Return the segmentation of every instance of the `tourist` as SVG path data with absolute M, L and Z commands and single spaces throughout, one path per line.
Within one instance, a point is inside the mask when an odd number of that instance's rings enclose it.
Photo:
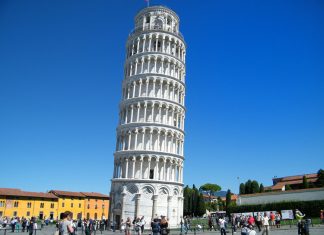
M 212 220 L 210 216 L 208 216 L 208 222 L 209 230 L 211 231 L 213 226 L 212 225 Z
M 151 235 L 159 235 L 160 233 L 160 224 L 158 220 L 158 218 L 154 218 L 153 222 L 151 222 L 151 226 L 152 232 L 153 234 Z
M 12 218 L 10 222 L 12 232 L 16 231 L 15 230 L 16 225 L 17 221 L 17 219 L 16 218 Z
M 262 235 L 264 234 L 269 235 L 269 218 L 265 212 L 264 215 L 262 219 L 263 229 Z
M 248 224 L 244 223 L 246 224 L 242 224 L 241 235 L 249 235 L 250 231 L 249 226 L 248 228 Z
M 35 217 L 32 217 L 29 222 L 28 229 L 29 235 L 33 235 L 34 231 L 37 229 L 37 225 Z
M 142 216 L 141 221 L 141 233 L 143 234 L 144 233 L 144 229 L 146 222 L 144 216 Z
M 250 231 L 249 231 L 248 235 L 256 235 L 257 234 L 255 230 L 254 231 L 254 227 L 250 225 L 249 227 Z
M 324 223 L 324 210 L 320 210 L 320 220 L 323 225 Z
M 27 222 L 26 218 L 22 217 L 22 232 L 25 232 L 26 228 Z
M 135 234 L 137 235 L 141 235 L 141 228 L 142 224 L 140 218 L 138 218 L 140 217 L 136 218 L 134 225 Z
M 258 214 L 257 212 L 257 215 L 255 219 L 256 223 L 256 225 L 258 228 L 259 232 L 261 232 L 261 229 L 262 219 L 260 211 Z
M 271 212 L 270 215 L 270 224 L 271 228 L 274 228 L 275 224 L 275 216 L 274 212 Z
M 255 222 L 254 218 L 251 214 L 248 219 L 248 224 L 252 226 L 254 226 Z
M 131 227 L 132 225 L 130 217 L 128 217 L 125 224 L 126 225 L 125 230 L 125 235 L 130 235 L 131 234 L 130 230 L 131 232 Z
M 162 218 L 160 222 L 160 231 L 161 235 L 167 235 L 169 232 L 168 226 L 168 222 L 166 218 L 164 217 L 166 216 L 162 216 Z
M 279 212 L 278 211 L 275 217 L 276 228 L 280 228 L 281 220 L 281 216 Z
M 305 214 L 301 213 L 297 208 L 295 211 L 295 215 L 297 220 L 298 232 L 298 234 L 302 234 L 302 220 L 305 216 Z
M 72 212 L 68 211 L 67 211 L 62 214 L 62 220 L 59 226 L 60 235 L 69 235 L 74 233 L 74 230 L 72 224 Z
M 221 235 L 226 235 L 226 230 L 225 226 L 226 222 L 224 218 L 222 217 L 224 216 L 221 216 L 218 221 L 220 229 Z

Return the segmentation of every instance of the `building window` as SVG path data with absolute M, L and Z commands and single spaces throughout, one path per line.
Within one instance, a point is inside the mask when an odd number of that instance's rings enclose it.
M 33 203 L 29 202 L 27 204 L 27 208 L 31 208 L 31 204 Z
M 71 208 L 73 208 L 73 203 L 71 203 Z
M 54 208 L 54 203 L 51 203 L 51 208 Z
M 63 209 L 65 205 L 63 202 L 62 205 Z
M 102 209 L 106 208 L 105 207 L 105 205 L 102 205 Z
M 79 208 L 81 208 L 81 203 L 79 203 Z
M 97 213 L 94 214 L 94 219 L 97 220 Z
M 95 209 L 97 209 L 97 205 L 95 205 Z
M 146 16 L 145 22 L 148 23 L 150 23 L 150 17 L 148 16 Z
M 14 211 L 13 214 L 14 217 L 18 216 L 17 215 L 17 211 Z
M 88 203 L 87 208 L 88 209 L 90 209 L 90 205 Z
M 14 207 L 18 207 L 19 206 L 19 202 L 17 201 L 14 202 Z
M 4 216 L 3 215 L 3 211 L 0 211 L 0 217 Z
M 153 179 L 154 177 L 154 170 L 152 169 L 150 170 L 149 179 Z
M 30 215 L 30 211 L 27 211 L 26 216 L 29 217 Z
M 0 207 L 4 207 L 5 206 L 5 202 L 4 201 L 0 201 Z
M 40 203 L 40 208 L 44 208 L 44 203 Z

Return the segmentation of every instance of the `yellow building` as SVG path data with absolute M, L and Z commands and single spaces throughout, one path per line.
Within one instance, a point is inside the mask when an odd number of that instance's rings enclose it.
M 48 193 L 31 192 L 23 191 L 19 189 L 0 188 L 0 217 L 6 216 L 7 217 L 25 217 L 29 218 L 33 216 L 41 219 L 45 219 L 49 218 L 54 220 L 58 219 L 63 212 L 68 211 L 72 211 L 74 219 L 81 219 L 86 218 L 97 219 L 108 218 L 109 198 L 108 196 L 100 193 L 72 192 L 57 190 L 52 190 Z
M 92 193 L 86 192 L 82 192 L 82 194 L 86 196 L 85 203 L 85 218 L 90 219 L 103 219 L 108 218 L 109 202 L 109 197 L 106 195 L 98 193 L 90 192 Z
M 73 218 L 75 219 L 79 219 L 84 218 L 85 212 L 84 214 L 85 202 L 85 198 L 86 196 L 79 192 L 73 192 L 57 190 L 48 191 L 58 197 L 58 201 L 57 214 L 60 216 L 63 212 L 67 211 L 71 211 L 73 214 Z
M 25 217 L 29 218 L 33 216 L 40 219 L 47 218 L 55 219 L 57 215 L 58 198 L 54 194 L 47 193 L 29 192 L 18 189 L 0 188 L 0 217 L 4 216 L 9 217 Z

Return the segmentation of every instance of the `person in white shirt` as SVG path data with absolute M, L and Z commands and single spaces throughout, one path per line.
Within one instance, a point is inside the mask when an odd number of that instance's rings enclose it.
M 265 235 L 269 235 L 269 218 L 266 213 L 264 213 L 264 217 L 263 217 L 262 221 L 264 228 L 262 234 L 262 235 L 267 234 Z
M 257 234 L 256 231 L 255 231 L 253 226 L 250 226 L 250 232 L 247 234 L 252 235 L 256 235 Z
M 225 223 L 226 223 L 225 219 L 222 217 L 221 216 L 219 220 L 220 232 L 221 230 L 221 235 L 226 235 Z

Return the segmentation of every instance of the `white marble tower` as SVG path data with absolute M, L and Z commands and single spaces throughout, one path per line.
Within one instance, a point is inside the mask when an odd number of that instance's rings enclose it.
M 184 129 L 185 109 L 184 105 L 185 89 L 185 64 L 186 46 L 183 38 L 179 30 L 179 18 L 174 11 L 163 6 L 152 6 L 142 9 L 135 17 L 135 30 L 129 35 L 126 46 L 125 76 L 122 85 L 122 100 L 120 104 L 119 119 L 119 124 L 117 128 L 117 138 L 116 151 L 114 155 L 114 170 L 111 189 L 110 219 L 118 225 L 122 219 L 144 216 L 148 226 L 153 217 L 163 215 L 168 217 L 170 226 L 175 228 L 179 223 L 183 213 L 183 195 Z

